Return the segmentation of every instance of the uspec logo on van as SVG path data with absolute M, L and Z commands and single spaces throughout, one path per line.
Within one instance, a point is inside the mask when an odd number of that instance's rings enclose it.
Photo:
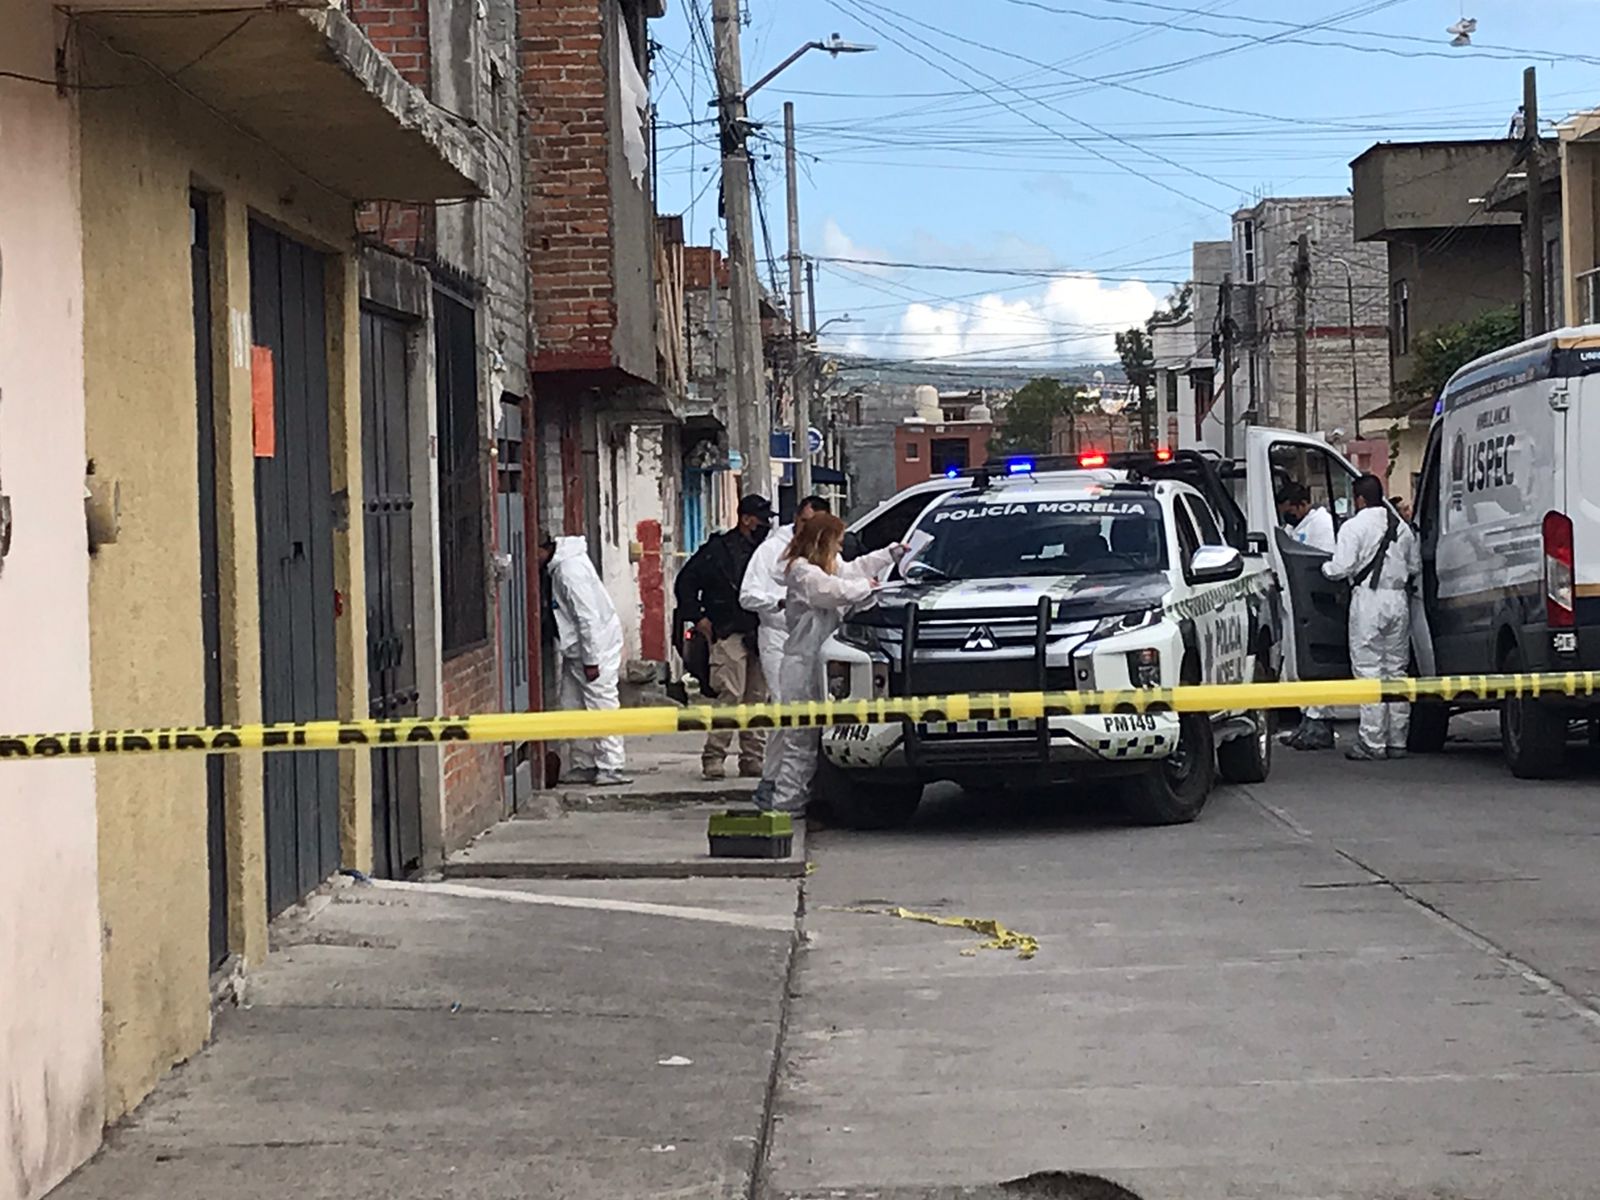
M 1459 505 L 1463 493 L 1471 493 L 1515 486 L 1516 478 L 1511 458 L 1517 439 L 1515 433 L 1496 433 L 1477 438 L 1468 443 L 1465 434 L 1458 432 L 1452 446 L 1451 459 L 1451 480 L 1453 497 Z M 1481 430 L 1509 420 L 1509 409 L 1502 408 L 1480 416 L 1477 428 Z
M 1136 501 L 1084 500 L 1080 501 L 1049 501 L 1015 502 L 947 508 L 936 511 L 932 519 L 933 523 L 999 517 L 1035 515 L 1072 515 L 1107 516 L 1149 515 L 1155 510 L 1150 506 Z

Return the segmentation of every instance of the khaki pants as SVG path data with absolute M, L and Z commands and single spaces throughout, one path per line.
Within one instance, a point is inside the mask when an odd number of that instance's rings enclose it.
M 757 651 L 748 645 L 742 634 L 715 640 L 710 649 L 710 682 L 719 704 L 764 703 L 767 699 L 767 685 Z M 746 776 L 759 774 L 763 765 L 765 734 L 758 730 L 740 730 L 739 735 L 739 768 Z M 734 734 L 733 730 L 715 730 L 708 734 L 703 753 L 703 764 L 709 767 L 722 765 L 730 749 Z

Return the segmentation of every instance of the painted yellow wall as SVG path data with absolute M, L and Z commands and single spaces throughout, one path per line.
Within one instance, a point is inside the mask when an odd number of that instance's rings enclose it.
M 357 310 L 352 206 L 286 166 L 269 150 L 213 118 L 206 110 L 88 40 L 83 47 L 91 77 L 140 85 L 84 94 L 81 107 L 88 451 L 100 476 L 120 483 L 122 519 L 119 541 L 98 551 L 90 571 L 94 719 L 100 727 L 199 722 L 203 714 L 189 202 L 191 186 L 212 195 L 212 256 L 225 720 L 259 720 L 261 688 L 254 482 L 250 419 L 248 221 L 253 214 L 329 253 L 330 392 L 335 488 L 349 488 L 352 514 L 360 514 Z M 200 1048 L 209 1032 L 208 893 L 204 763 L 196 757 L 105 761 L 100 769 L 99 857 L 104 961 L 104 1033 L 108 1119 L 130 1110 L 169 1067 Z M 249 964 L 266 953 L 262 777 L 259 759 L 231 758 L 227 766 L 231 946 Z M 360 519 L 335 537 L 336 584 L 347 598 L 338 641 L 340 715 L 365 709 L 365 642 Z M 370 866 L 370 806 L 366 762 L 348 754 L 342 770 L 346 862 Z

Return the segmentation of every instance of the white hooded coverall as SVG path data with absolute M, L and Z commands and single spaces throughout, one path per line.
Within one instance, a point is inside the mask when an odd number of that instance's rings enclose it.
M 552 604 L 557 626 L 560 664 L 558 701 L 562 709 L 613 710 L 619 708 L 618 684 L 623 646 L 622 628 L 612 602 L 588 554 L 585 537 L 564 537 L 558 539 L 549 565 Z M 614 736 L 571 741 L 571 769 L 621 772 L 625 763 L 623 738 Z M 586 678 L 585 666 L 597 666 L 599 675 L 593 682 Z
M 772 528 L 751 556 L 741 583 L 740 604 L 743 609 L 758 615 L 757 649 L 771 702 L 776 703 L 788 698 L 782 694 L 781 667 L 788 630 L 785 612 L 786 584 L 783 557 L 795 532 L 792 524 Z M 763 786 L 775 785 L 777 765 L 779 760 L 779 737 L 775 734 L 768 738 L 764 754 L 761 778 Z
M 838 564 L 838 573 L 831 575 L 806 559 L 787 563 L 784 607 L 788 632 L 780 672 L 779 694 L 786 703 L 827 698 L 826 666 L 821 652 L 825 643 L 838 629 L 848 611 L 870 605 L 874 597 L 873 580 L 885 578 L 904 550 L 895 546 Z M 781 811 L 799 812 L 804 808 L 815 771 L 820 743 L 820 728 L 791 727 L 774 730 L 772 741 L 778 743 L 774 806 Z
M 1340 528 L 1332 560 L 1321 567 L 1328 579 L 1352 580 L 1349 613 L 1349 639 L 1352 674 L 1357 678 L 1401 678 L 1407 673 L 1410 655 L 1410 582 L 1421 570 L 1419 549 L 1413 530 L 1396 517 L 1397 531 L 1376 574 L 1357 584 L 1352 578 L 1371 562 L 1386 534 L 1391 516 L 1386 506 L 1364 507 Z M 1404 751 L 1406 744 L 1410 713 L 1408 703 L 1362 704 L 1359 739 L 1369 751 Z

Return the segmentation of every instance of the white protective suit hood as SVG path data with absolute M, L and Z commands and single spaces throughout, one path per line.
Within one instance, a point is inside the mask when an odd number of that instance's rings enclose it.
M 555 548 L 549 564 L 552 599 L 557 626 L 559 655 L 586 665 L 597 665 L 604 671 L 619 672 L 623 644 L 622 629 L 613 603 L 589 557 L 587 540 L 582 537 L 563 537 L 555 540 Z

